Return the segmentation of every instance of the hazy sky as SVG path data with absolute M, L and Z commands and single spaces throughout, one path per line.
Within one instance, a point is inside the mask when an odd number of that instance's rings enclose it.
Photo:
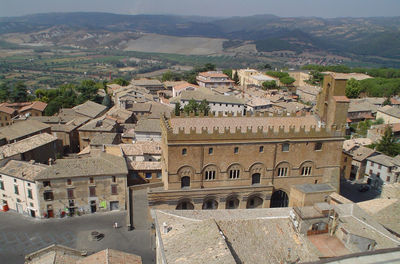
M 244 16 L 258 14 L 272 14 L 280 16 L 306 16 L 329 17 L 343 17 L 396 16 L 400 16 L 400 0 L 0 0 L 0 16 L 17 16 L 27 14 L 53 12 L 91 11 L 129 14 L 168 14 L 189 15 L 212 16 Z

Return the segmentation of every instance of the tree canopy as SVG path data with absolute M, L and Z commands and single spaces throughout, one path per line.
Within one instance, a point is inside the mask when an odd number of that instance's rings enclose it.
M 189 115 L 192 111 L 196 116 L 201 112 L 205 114 L 203 115 L 208 115 L 210 108 L 208 104 L 208 101 L 204 99 L 202 102 L 198 103 L 193 99 L 191 99 L 188 104 L 184 106 L 183 111 L 187 114 Z
M 24 102 L 28 101 L 28 90 L 26 86 L 23 82 L 18 82 L 12 87 L 11 91 L 8 96 L 10 97 L 8 99 L 13 102 Z
M 349 80 L 348 80 L 346 84 L 346 88 L 345 92 L 347 97 L 350 98 L 357 98 L 359 95 L 361 91 L 361 87 L 359 81 L 358 81 L 353 78 Z
M 276 89 L 277 87 L 277 85 L 275 81 L 273 80 L 271 81 L 266 81 L 262 83 L 263 89 L 263 90 Z
M 110 83 L 111 84 L 117 84 L 121 86 L 127 86 L 129 85 L 129 81 L 126 80 L 122 78 L 115 78 L 117 79 L 113 79 Z
M 294 78 L 289 76 L 284 76 L 286 77 L 280 78 L 280 82 L 285 85 L 288 86 L 292 85 L 295 81 L 295 79 Z
M 182 76 L 183 77 L 181 74 L 174 72 L 173 72 L 169 70 L 170 71 L 168 71 L 164 73 L 163 74 L 161 79 L 163 80 L 161 80 L 162 82 L 169 81 L 178 81 L 182 80 Z
M 400 144 L 395 142 L 393 133 L 392 128 L 389 124 L 385 130 L 384 134 L 381 139 L 376 145 L 376 150 L 381 152 L 389 156 L 395 156 L 399 154 L 400 154 Z

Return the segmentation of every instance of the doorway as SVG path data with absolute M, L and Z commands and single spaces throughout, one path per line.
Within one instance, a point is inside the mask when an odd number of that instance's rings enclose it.
M 16 203 L 17 212 L 22 214 L 23 212 L 23 208 L 21 204 Z
M 91 201 L 90 203 L 91 213 L 95 213 L 97 209 L 96 202 L 97 201 Z

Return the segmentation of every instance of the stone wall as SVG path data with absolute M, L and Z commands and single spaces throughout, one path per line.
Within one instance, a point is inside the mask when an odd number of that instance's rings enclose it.
M 115 175 L 115 183 L 112 175 L 105 176 L 97 176 L 93 177 L 93 183 L 90 182 L 90 177 L 77 177 L 71 178 L 71 184 L 68 184 L 68 178 L 62 178 L 50 179 L 50 186 L 44 187 L 45 181 L 42 180 L 37 182 L 37 186 L 39 195 L 40 209 L 40 216 L 49 215 L 47 211 L 51 207 L 54 213 L 54 217 L 58 217 L 63 210 L 65 213 L 65 208 L 70 208 L 70 202 L 73 201 L 76 214 L 77 213 L 91 213 L 91 205 L 96 205 L 96 211 L 111 211 L 110 204 L 112 202 L 118 202 L 119 210 L 126 210 L 126 196 L 127 190 L 126 175 Z M 53 200 L 44 200 L 44 192 L 53 192 Z M 89 187 L 95 187 L 95 196 L 90 196 Z M 117 194 L 112 194 L 112 186 L 117 185 Z M 68 189 L 73 190 L 73 197 L 68 197 Z M 102 208 L 105 202 L 106 207 Z

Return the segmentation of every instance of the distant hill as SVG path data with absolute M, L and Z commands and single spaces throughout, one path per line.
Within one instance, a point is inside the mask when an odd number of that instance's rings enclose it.
M 400 59 L 400 17 L 345 18 L 326 19 L 314 17 L 284 18 L 271 15 L 263 15 L 243 17 L 220 18 L 159 15 L 121 15 L 105 13 L 80 13 L 58 13 L 38 14 L 26 16 L 0 18 L 0 35 L 8 34 L 21 34 L 30 35 L 30 40 L 41 40 L 35 36 L 41 32 L 55 28 L 59 31 L 85 31 L 95 36 L 103 36 L 108 33 L 128 32 L 133 36 L 137 37 L 136 33 L 150 33 L 173 36 L 186 37 L 200 37 L 226 39 L 225 48 L 252 43 L 256 45 L 257 51 L 264 52 L 287 50 L 298 53 L 306 51 L 323 51 L 338 54 L 344 56 L 375 56 L 394 59 Z M 97 41 L 86 42 L 95 46 L 103 42 Z M 47 36 L 46 42 L 57 42 L 51 37 Z M 123 48 L 123 45 L 114 44 L 112 48 Z M 118 43 L 118 37 L 114 37 L 112 43 Z M 122 38 L 120 42 L 129 40 L 119 34 Z M 68 43 L 74 43 L 75 39 L 70 39 Z

